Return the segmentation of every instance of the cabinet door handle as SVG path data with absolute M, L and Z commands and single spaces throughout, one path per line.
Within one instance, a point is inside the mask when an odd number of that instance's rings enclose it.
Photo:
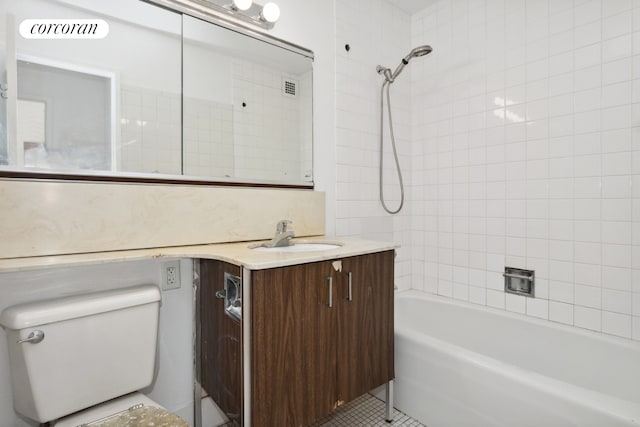
M 329 296 L 328 308 L 332 308 L 333 304 L 332 303 L 332 299 L 333 289 L 332 291 L 333 285 L 333 280 L 332 276 L 328 276 L 327 278 L 328 282 Z
M 352 272 L 348 272 L 348 295 L 347 299 L 349 302 L 353 301 L 352 290 Z

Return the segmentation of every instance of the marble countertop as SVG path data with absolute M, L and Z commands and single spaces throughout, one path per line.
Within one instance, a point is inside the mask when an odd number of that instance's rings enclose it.
M 306 242 L 337 243 L 342 244 L 338 248 L 319 251 L 295 252 L 269 252 L 257 251 L 249 248 L 264 241 L 169 247 L 62 255 L 0 259 L 0 272 L 7 272 L 59 267 L 69 267 L 85 265 L 163 258 L 196 258 L 220 260 L 252 270 L 258 270 L 347 257 L 396 249 L 400 246 L 391 242 L 372 241 L 348 237 L 337 237 L 314 236 L 294 239 L 293 242 L 302 243 Z

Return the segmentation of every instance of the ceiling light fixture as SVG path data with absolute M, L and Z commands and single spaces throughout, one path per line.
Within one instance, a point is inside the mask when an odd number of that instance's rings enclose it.
M 207 0 L 208 7 L 217 12 L 223 12 L 235 19 L 255 25 L 265 29 L 272 29 L 280 16 L 280 9 L 276 3 L 268 2 L 263 6 L 256 3 L 251 0 L 232 0 L 231 4 L 221 5 L 216 3 L 216 0 Z
M 263 6 L 262 10 L 259 15 L 261 19 L 269 23 L 274 24 L 277 22 L 280 16 L 280 10 L 277 4 L 272 2 L 268 2 Z
M 245 11 L 252 7 L 253 1 L 251 0 L 233 0 L 232 3 L 232 9 L 238 10 L 241 11 Z

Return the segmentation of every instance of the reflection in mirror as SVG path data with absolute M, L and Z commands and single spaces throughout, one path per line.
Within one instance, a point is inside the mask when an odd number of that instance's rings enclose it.
M 171 174 L 181 174 L 181 15 L 149 4 L 127 0 L 117 0 L 106 2 L 74 0 L 23 0 L 2 3 L 0 20 L 9 24 L 0 28 L 0 45 L 3 49 L 0 83 L 7 85 L 7 99 L 0 100 L 2 135 L 0 139 L 0 163 L 12 168 L 62 172 L 94 171 L 103 172 L 133 172 Z M 103 39 L 25 39 L 17 30 L 24 19 L 43 18 L 103 19 L 109 23 L 109 34 Z
M 84 71 L 56 67 L 18 60 L 17 129 L 17 143 L 24 151 L 18 154 L 18 162 L 23 162 L 24 166 L 44 169 L 101 170 L 110 170 L 114 151 L 115 141 L 111 137 L 115 122 L 111 114 L 111 94 L 113 78 L 94 74 Z
M 184 175 L 214 176 L 277 181 L 312 181 L 311 148 L 312 82 L 311 59 L 192 17 L 184 16 L 183 45 Z
M 34 0 L 0 1 L 0 44 L 0 171 L 27 171 L 150 178 L 312 186 L 312 52 L 254 32 L 251 36 L 142 1 L 130 0 Z M 109 23 L 108 35 L 101 39 L 27 39 L 19 33 L 20 24 L 26 19 L 100 19 Z M 171 0 L 165 0 L 163 6 L 172 5 Z

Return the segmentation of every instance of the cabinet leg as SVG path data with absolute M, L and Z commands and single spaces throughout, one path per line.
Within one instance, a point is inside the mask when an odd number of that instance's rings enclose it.
M 394 401 L 393 384 L 393 380 L 390 380 L 385 386 L 386 401 L 385 414 L 385 420 L 388 422 L 393 422 L 394 416 Z

